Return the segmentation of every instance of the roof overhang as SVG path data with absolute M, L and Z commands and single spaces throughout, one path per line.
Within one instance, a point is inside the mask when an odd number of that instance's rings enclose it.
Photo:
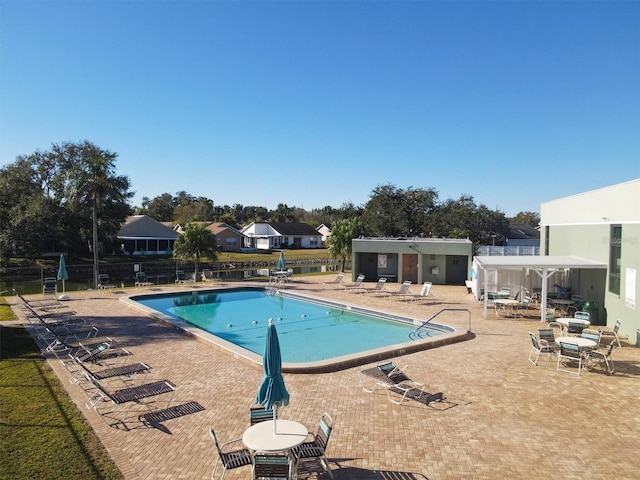
M 591 260 L 573 256 L 476 256 L 474 258 L 479 266 L 484 269 L 512 269 L 510 270 L 523 269 L 545 270 L 556 269 L 607 269 L 607 264 Z

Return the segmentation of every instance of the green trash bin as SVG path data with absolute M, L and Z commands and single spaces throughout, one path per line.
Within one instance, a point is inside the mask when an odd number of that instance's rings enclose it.
M 582 310 L 590 314 L 590 325 L 603 325 L 599 321 L 599 313 L 597 303 L 594 301 L 585 301 L 582 306 Z

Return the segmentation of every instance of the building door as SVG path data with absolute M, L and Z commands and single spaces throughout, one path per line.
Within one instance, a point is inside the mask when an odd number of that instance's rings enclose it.
M 402 281 L 410 281 L 415 285 L 418 281 L 418 254 L 402 254 Z M 400 279 L 397 280 L 400 282 Z
M 449 285 L 463 285 L 467 277 L 468 256 L 452 255 L 447 255 L 446 260 L 446 276 L 445 283 Z

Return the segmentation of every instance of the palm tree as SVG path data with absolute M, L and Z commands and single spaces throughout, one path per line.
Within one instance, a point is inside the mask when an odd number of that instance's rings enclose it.
M 212 262 L 217 261 L 217 256 L 220 250 L 219 249 L 215 235 L 203 224 L 199 223 L 189 223 L 182 234 L 176 240 L 174 246 L 173 257 L 178 260 L 193 260 L 195 263 L 194 280 L 198 282 L 198 270 L 201 258 L 207 258 Z
M 344 272 L 347 259 L 350 259 L 352 254 L 352 239 L 357 238 L 364 234 L 364 228 L 359 218 L 355 217 L 354 218 L 336 221 L 332 226 L 331 233 L 327 240 L 328 253 L 331 258 L 341 258 L 341 272 Z

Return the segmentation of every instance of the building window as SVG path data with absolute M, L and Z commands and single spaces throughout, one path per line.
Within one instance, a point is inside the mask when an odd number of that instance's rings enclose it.
M 622 225 L 611 225 L 610 230 L 610 246 L 609 269 L 609 292 L 620 296 L 621 278 L 621 256 L 622 234 Z
M 237 244 L 237 239 L 235 238 L 227 238 L 226 242 L 228 246 L 236 246 Z
M 549 238 L 550 230 L 549 226 L 545 226 L 545 236 L 544 255 L 549 255 Z

